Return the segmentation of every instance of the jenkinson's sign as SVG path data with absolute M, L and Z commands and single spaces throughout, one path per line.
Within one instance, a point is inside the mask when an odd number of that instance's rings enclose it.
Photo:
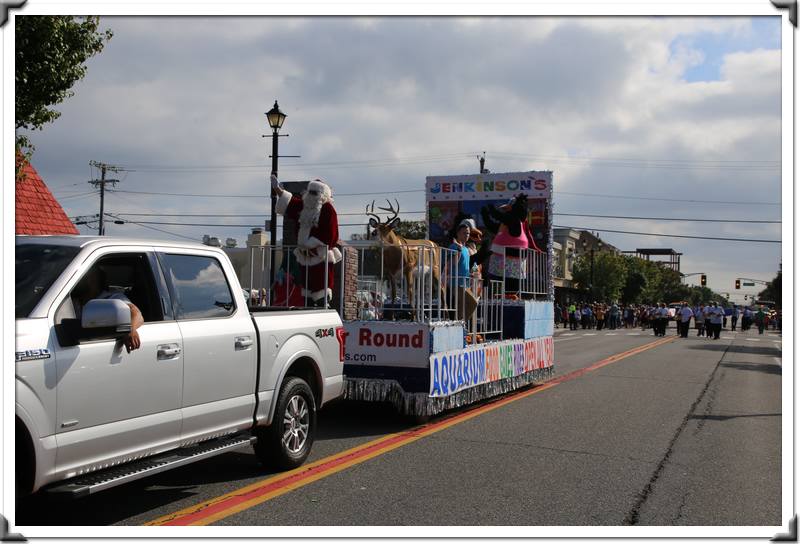
M 538 369 L 543 369 L 553 366 L 554 344 L 551 336 L 522 340 L 512 340 L 495 343 L 472 346 L 463 349 L 440 353 L 435 353 L 430 356 L 430 397 L 444 397 L 478 385 L 516 376 Z
M 509 199 L 521 193 L 525 194 L 530 198 L 550 199 L 552 195 L 552 171 L 531 171 L 525 172 L 447 176 L 427 176 L 426 181 L 426 201 L 433 201 L 449 200 L 453 201 L 470 200 L 492 200 Z

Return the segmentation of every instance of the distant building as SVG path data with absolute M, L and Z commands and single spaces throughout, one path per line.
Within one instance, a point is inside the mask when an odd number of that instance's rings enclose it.
M 80 233 L 75 225 L 71 222 L 61 206 L 32 165 L 18 157 L 18 171 L 15 181 L 15 233 L 31 235 L 76 235 Z
M 631 255 L 648 261 L 652 261 L 669 268 L 677 272 L 680 272 L 680 258 L 682 254 L 671 248 L 638 248 L 633 251 L 624 251 L 623 254 Z M 653 259 L 654 256 L 665 257 L 665 259 Z

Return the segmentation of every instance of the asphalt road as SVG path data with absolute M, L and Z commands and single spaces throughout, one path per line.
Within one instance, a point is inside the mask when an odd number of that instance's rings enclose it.
M 480 413 L 354 465 L 215 520 L 216 525 L 708 525 L 783 526 L 788 520 L 781 520 L 781 372 L 780 335 L 724 332 L 720 341 L 700 338 L 677 339 L 583 373 L 577 372 L 605 359 L 658 340 L 649 332 L 637 330 L 595 331 L 558 331 L 555 340 L 557 376 L 564 380 L 549 388 L 531 389 L 502 406 L 484 405 Z M 270 478 L 252 454 L 245 449 L 126 485 L 80 501 L 55 504 L 41 497 L 27 503 L 17 513 L 16 525 L 139 525 Z M 385 407 L 373 404 L 341 402 L 322 411 L 319 420 L 319 434 L 307 465 L 392 433 L 404 433 L 415 426 Z M 433 418 L 433 427 L 447 418 Z

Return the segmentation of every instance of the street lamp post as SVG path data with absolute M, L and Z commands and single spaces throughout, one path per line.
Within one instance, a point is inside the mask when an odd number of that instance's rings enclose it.
M 595 246 L 593 243 L 590 250 L 590 279 L 589 290 L 590 298 L 594 301 L 594 268 L 595 250 Z M 588 243 L 585 240 L 581 243 L 585 252 L 589 244 Z M 599 242 L 598 249 L 602 249 L 603 244 Z
M 273 129 L 272 138 L 272 152 L 271 175 L 277 176 L 278 170 L 278 131 L 282 126 L 286 116 L 279 108 L 276 99 L 273 108 L 269 111 L 265 113 L 269 126 Z M 270 219 L 269 224 L 271 253 L 269 257 L 269 285 L 268 289 L 270 293 L 274 282 L 275 272 L 273 264 L 275 255 L 274 251 L 277 244 L 277 232 L 276 213 L 275 211 L 277 199 L 277 195 L 275 190 L 271 187 L 270 192 Z
M 277 176 L 278 170 L 278 131 L 282 126 L 286 116 L 279 108 L 276 100 L 272 109 L 265 113 L 269 126 L 273 129 L 272 138 L 272 156 L 271 175 Z M 275 190 L 271 188 L 270 205 L 270 246 L 275 247 L 277 243 L 277 231 L 275 210 L 277 198 Z M 270 286 L 272 282 L 272 273 L 271 271 Z

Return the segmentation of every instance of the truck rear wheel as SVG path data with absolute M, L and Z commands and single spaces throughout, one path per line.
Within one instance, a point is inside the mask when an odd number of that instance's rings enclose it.
M 280 470 L 287 470 L 299 467 L 304 463 L 310 452 L 314 438 L 316 423 L 316 407 L 313 393 L 308 384 L 302 379 L 294 376 L 286 378 L 281 387 L 272 424 L 258 433 L 258 439 L 254 447 L 255 452 L 260 461 L 268 467 Z

